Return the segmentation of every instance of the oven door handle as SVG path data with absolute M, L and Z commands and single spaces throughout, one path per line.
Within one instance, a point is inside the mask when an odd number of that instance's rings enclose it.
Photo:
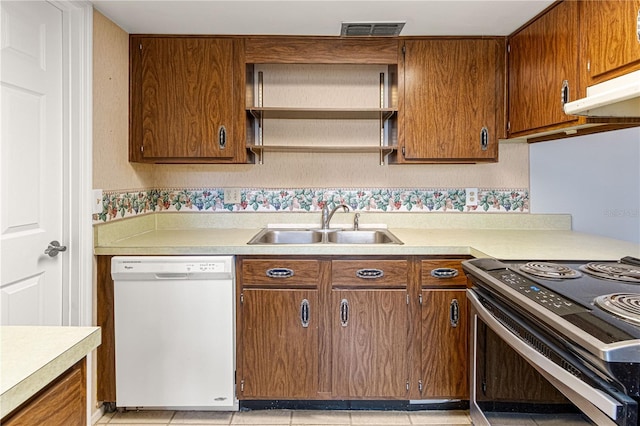
M 624 404 L 601 391 L 590 386 L 550 360 L 515 335 L 499 321 L 485 308 L 477 297 L 473 290 L 467 289 L 467 296 L 478 316 L 505 342 L 509 345 L 581 410 L 599 425 L 607 425 L 616 426 L 615 420 L 617 420 L 620 413 L 624 412 Z M 475 324 L 472 323 L 472 329 L 475 334 Z

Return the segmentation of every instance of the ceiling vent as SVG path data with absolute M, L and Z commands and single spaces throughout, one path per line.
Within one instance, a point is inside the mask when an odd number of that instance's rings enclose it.
M 399 36 L 406 22 L 343 22 L 341 28 L 341 36 Z

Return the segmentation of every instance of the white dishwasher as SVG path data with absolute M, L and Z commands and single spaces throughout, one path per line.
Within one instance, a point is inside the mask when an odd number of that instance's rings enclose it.
M 112 259 L 111 269 L 114 282 L 114 302 L 116 381 L 116 406 L 120 408 L 156 408 L 214 410 L 238 410 L 238 402 L 235 396 L 235 287 L 234 258 L 229 256 L 117 256 Z

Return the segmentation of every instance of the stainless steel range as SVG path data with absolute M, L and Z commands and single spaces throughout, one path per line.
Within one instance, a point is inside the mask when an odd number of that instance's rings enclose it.
M 570 424 L 583 424 L 639 426 L 638 406 L 640 402 L 640 260 L 628 256 L 619 262 L 503 262 L 492 259 L 474 259 L 463 262 L 463 268 L 473 286 L 467 291 L 471 309 L 471 354 L 472 362 L 471 385 L 471 414 L 474 424 L 518 424 L 517 416 L 539 419 L 565 420 Z

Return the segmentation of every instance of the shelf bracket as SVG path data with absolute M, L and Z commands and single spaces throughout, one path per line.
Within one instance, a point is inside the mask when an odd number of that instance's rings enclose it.
M 385 74 L 380 72 L 380 83 L 379 87 L 380 93 L 380 103 L 379 107 L 384 110 L 385 104 Z M 384 114 L 382 111 L 380 114 L 380 147 L 383 148 L 385 144 L 384 143 L 385 141 Z M 385 166 L 385 160 L 386 156 L 382 150 L 380 152 L 380 157 L 379 161 L 381 166 Z
M 263 99 L 264 92 L 263 71 L 258 71 L 258 86 L 257 84 L 258 93 L 257 100 L 258 98 L 258 106 L 262 108 L 264 106 Z M 261 111 L 258 118 L 258 145 L 262 146 L 263 144 L 264 115 Z M 263 157 L 264 153 L 262 149 L 258 152 L 254 152 L 258 158 L 258 164 L 264 164 L 264 159 Z

